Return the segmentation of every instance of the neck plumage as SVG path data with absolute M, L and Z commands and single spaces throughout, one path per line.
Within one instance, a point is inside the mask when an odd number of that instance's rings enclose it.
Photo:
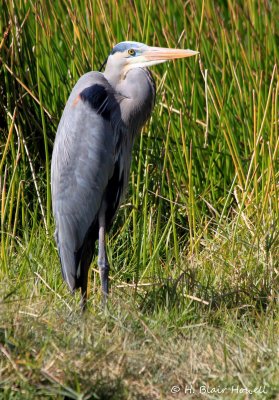
M 125 77 L 118 76 L 110 71 L 105 71 L 104 75 L 112 87 L 115 95 L 120 104 L 121 116 L 122 120 L 131 133 L 134 135 L 138 133 L 150 116 L 154 106 L 156 93 L 155 83 L 150 71 L 148 69 L 136 68 L 129 71 L 128 72 Z

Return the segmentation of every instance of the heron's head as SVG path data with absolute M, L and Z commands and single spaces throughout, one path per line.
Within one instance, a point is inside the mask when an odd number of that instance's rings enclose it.
M 179 49 L 155 47 L 148 46 L 145 44 L 137 42 L 125 41 L 114 46 L 108 58 L 106 70 L 114 70 L 114 72 L 120 74 L 123 78 L 129 70 L 136 68 L 144 68 L 171 60 L 181 58 L 191 57 L 199 53 L 199 52 L 187 49 Z

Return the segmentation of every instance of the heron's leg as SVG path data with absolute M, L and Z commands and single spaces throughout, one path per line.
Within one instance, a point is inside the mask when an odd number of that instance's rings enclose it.
M 99 216 L 99 241 L 98 262 L 99 270 L 101 282 L 102 291 L 104 300 L 106 301 L 108 293 L 109 287 L 108 289 L 109 265 L 106 252 L 105 233 L 106 233 L 105 224 L 105 213 L 101 212 Z

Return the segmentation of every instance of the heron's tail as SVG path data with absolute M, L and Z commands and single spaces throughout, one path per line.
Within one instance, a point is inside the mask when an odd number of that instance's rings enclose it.
M 94 245 L 98 235 L 97 223 L 97 219 L 95 218 L 86 235 L 81 246 L 78 246 L 79 241 L 78 236 L 73 229 L 67 218 L 62 218 L 59 214 L 57 217 L 57 224 L 55 234 L 55 238 L 57 245 L 60 258 L 62 274 L 64 280 L 72 293 L 77 289 L 84 286 L 87 281 L 88 271 L 93 255 L 94 249 Z
M 89 267 L 93 257 L 95 240 L 91 241 L 87 241 L 78 252 L 75 253 L 68 248 L 67 249 L 67 245 L 61 246 L 63 245 L 58 246 L 61 265 L 61 269 L 63 278 L 72 293 L 77 289 L 84 286 L 85 280 L 87 283 L 88 271 Z
M 62 275 L 64 280 L 67 284 L 71 292 L 73 293 L 79 286 L 77 285 L 78 281 L 77 276 L 77 272 L 76 257 L 74 253 L 69 248 L 68 250 L 67 246 L 60 245 L 58 246 L 61 265 L 61 267 Z

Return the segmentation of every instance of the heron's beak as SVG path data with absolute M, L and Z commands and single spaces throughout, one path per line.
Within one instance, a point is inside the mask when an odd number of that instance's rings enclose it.
M 199 54 L 199 52 L 188 49 L 178 49 L 166 48 L 154 47 L 150 47 L 145 51 L 143 53 L 144 58 L 148 61 L 155 62 L 159 61 L 162 62 L 175 59 L 182 58 L 190 57 Z
M 147 67 L 175 59 L 190 57 L 199 54 L 199 52 L 188 49 L 175 49 L 169 48 L 153 47 L 145 46 L 144 48 L 140 49 L 140 53 L 136 56 L 128 59 L 127 70 L 138 67 Z

